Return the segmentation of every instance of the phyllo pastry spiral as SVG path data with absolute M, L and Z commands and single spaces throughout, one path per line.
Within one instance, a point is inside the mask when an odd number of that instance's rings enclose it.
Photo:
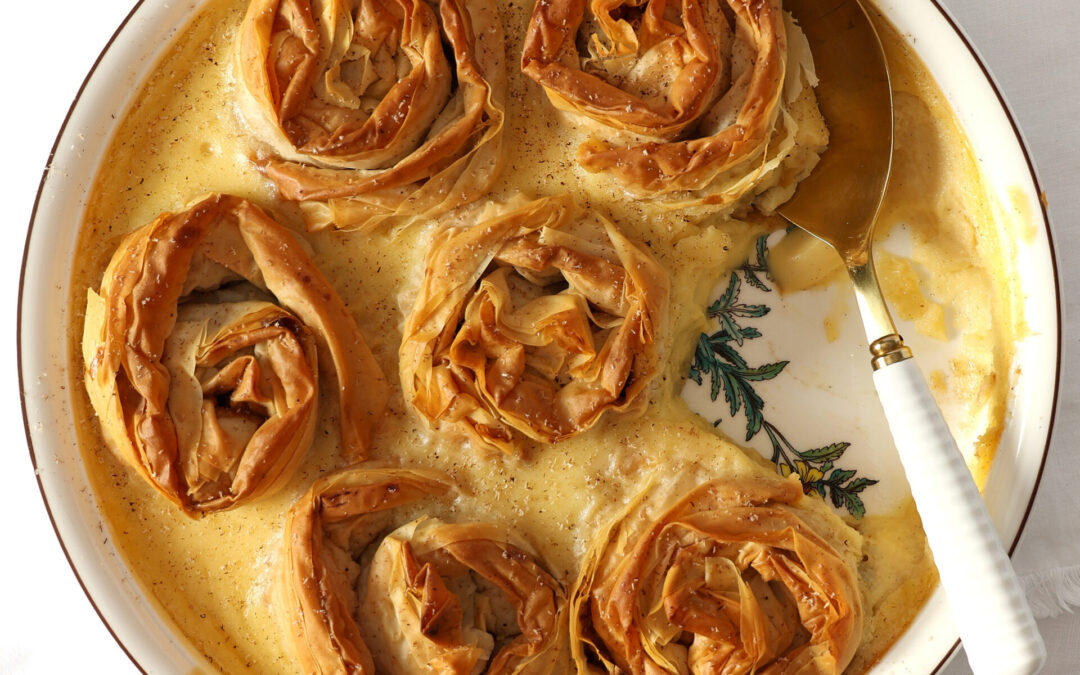
M 351 459 L 364 457 L 373 424 L 382 413 L 389 392 L 386 382 L 348 309 L 293 235 L 253 204 L 236 196 L 214 195 L 179 213 L 165 213 L 122 239 L 106 270 L 98 293 L 89 289 L 83 341 L 86 386 L 107 442 L 157 490 L 190 515 L 228 508 L 271 492 L 286 482 L 308 449 L 318 415 L 318 353 L 323 352 L 336 375 L 342 450 Z
M 301 0 L 252 0 L 238 35 L 235 54 L 241 114 L 254 134 L 277 154 L 260 163 L 284 200 L 300 201 L 309 227 L 370 228 L 386 221 L 404 223 L 417 216 L 429 217 L 474 200 L 486 192 L 499 175 L 506 78 L 503 30 L 492 0 Z
M 851 543 L 859 538 L 856 532 L 817 532 L 796 509 L 803 492 L 798 482 L 766 479 L 719 479 L 702 484 L 675 499 L 644 494 L 632 502 L 627 512 L 600 535 L 588 553 L 571 598 L 570 632 L 573 656 L 581 672 L 678 673 L 841 673 L 851 660 L 860 641 L 863 618 Z
M 513 452 L 516 433 L 550 444 L 589 429 L 607 410 L 624 411 L 646 402 L 642 392 L 659 370 L 660 333 L 665 330 L 668 296 L 668 275 L 643 246 L 631 242 L 610 222 L 592 210 L 583 211 L 566 196 L 488 205 L 469 219 L 468 226 L 447 228 L 432 242 L 418 295 L 406 320 L 400 354 L 400 374 L 405 399 L 434 427 L 459 430 L 483 447 Z
M 297 657 L 304 673 L 551 673 L 564 647 L 564 592 L 559 584 L 524 547 L 510 543 L 506 533 L 494 525 L 471 523 L 455 524 L 424 515 L 433 503 L 451 501 L 457 494 L 449 477 L 434 471 L 354 467 L 320 478 L 290 510 L 285 530 L 283 572 L 277 580 L 281 609 Z
M 632 193 L 677 208 L 697 206 L 717 211 L 743 204 L 768 190 L 761 203 L 767 209 L 790 197 L 797 182 L 812 170 L 827 142 L 827 133 L 812 88 L 817 82 L 806 37 L 782 11 L 779 0 L 541 0 L 535 3 L 523 52 L 522 70 L 544 88 L 553 105 L 587 124 L 597 135 L 579 147 L 576 160 L 589 172 L 604 172 Z

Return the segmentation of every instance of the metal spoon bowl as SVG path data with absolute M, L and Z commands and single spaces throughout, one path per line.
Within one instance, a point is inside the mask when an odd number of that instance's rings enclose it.
M 875 384 L 972 669 L 977 673 L 1036 673 L 1045 661 L 1045 649 L 1019 583 L 964 460 L 910 351 L 898 334 L 879 287 L 873 265 L 872 246 L 874 225 L 889 178 L 893 145 L 893 109 L 888 67 L 882 46 L 870 18 L 857 0 L 785 0 L 784 5 L 807 35 L 820 81 L 816 92 L 830 135 L 829 146 L 810 176 L 801 182 L 794 197 L 779 209 L 780 215 L 837 250 L 851 278 L 870 348 Z

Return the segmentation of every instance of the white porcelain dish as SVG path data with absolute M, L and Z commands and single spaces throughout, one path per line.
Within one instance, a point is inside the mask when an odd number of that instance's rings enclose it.
M 77 445 L 68 383 L 73 365 L 67 361 L 66 333 L 71 263 L 74 258 L 76 237 L 90 188 L 117 122 L 149 70 L 199 3 L 142 0 L 120 26 L 86 79 L 59 134 L 37 198 L 24 255 L 18 321 L 20 381 L 27 438 L 43 496 L 62 545 L 91 602 L 120 645 L 140 670 L 156 673 L 214 671 L 140 588 L 111 542 L 89 485 Z M 1014 548 L 1029 511 L 1046 454 L 1058 387 L 1060 352 L 1060 295 L 1049 225 L 1035 173 L 1018 129 L 975 51 L 935 0 L 877 0 L 876 4 L 920 55 L 954 108 L 992 188 L 1000 194 L 1018 190 L 1034 206 L 1035 233 L 1032 243 L 1020 247 L 1016 263 L 1025 299 L 1024 314 L 1031 333 L 1017 346 L 1015 367 L 1019 369 L 1005 429 L 985 491 L 986 502 L 1004 542 Z M 954 650 L 957 634 L 940 590 L 934 595 L 906 633 L 874 668 L 873 673 L 936 673 Z

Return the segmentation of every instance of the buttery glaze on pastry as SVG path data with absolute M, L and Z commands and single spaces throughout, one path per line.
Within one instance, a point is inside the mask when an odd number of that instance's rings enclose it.
M 830 543 L 799 516 L 796 506 L 803 497 L 798 481 L 719 479 L 698 486 L 680 495 L 662 487 L 634 498 L 623 518 L 602 530 L 582 565 L 582 573 L 572 594 L 570 626 L 573 654 L 579 672 L 604 671 L 611 673 L 815 673 L 837 675 L 849 664 L 860 642 L 863 617 L 855 567 L 859 544 L 853 531 L 831 533 L 838 542 Z
M 450 523 L 423 515 L 425 502 L 451 499 L 456 491 L 451 477 L 434 471 L 354 467 L 320 478 L 290 509 L 285 527 L 285 572 L 279 581 L 281 604 L 299 662 L 306 673 L 528 673 L 552 673 L 562 647 L 565 595 L 559 583 L 526 551 L 508 542 L 507 534 L 492 524 Z
M 400 356 L 401 381 L 405 397 L 423 417 L 442 430 L 458 429 L 480 445 L 512 452 L 515 431 L 542 442 L 553 443 L 589 428 L 608 410 L 624 411 L 645 401 L 639 396 L 659 370 L 658 333 L 666 329 L 668 293 L 668 275 L 642 246 L 630 242 L 615 225 L 593 211 L 582 211 L 565 195 L 528 202 L 521 197 L 505 205 L 490 204 L 460 227 L 452 227 L 437 235 L 426 258 L 423 282 L 405 324 Z
M 274 181 L 280 198 L 304 202 L 308 227 L 364 228 L 421 216 L 430 217 L 473 200 L 489 190 L 499 173 L 506 83 L 503 31 L 492 0 L 386 0 L 254 0 L 249 6 L 236 42 L 236 69 L 240 106 L 247 124 L 277 155 L 262 162 L 264 172 Z
M 345 451 L 353 459 L 364 457 L 374 423 L 384 408 L 388 392 L 385 380 L 347 308 L 293 236 L 249 201 L 226 195 L 213 195 L 178 213 L 165 213 L 123 239 L 106 270 L 98 294 L 89 289 L 83 343 L 86 386 L 104 434 L 116 451 L 164 496 L 190 515 L 229 508 L 271 492 L 288 481 L 311 443 L 317 418 L 318 370 L 316 343 L 331 361 L 339 384 L 340 422 Z
M 814 167 L 828 137 L 811 88 L 816 85 L 812 59 L 804 35 L 782 11 L 779 0 L 648 0 L 644 2 L 607 0 L 544 0 L 535 3 L 522 55 L 522 71 L 542 86 L 555 107 L 595 123 L 597 136 L 579 146 L 576 159 L 587 171 L 608 173 L 616 184 L 639 196 L 680 208 L 692 206 L 726 207 L 775 187 L 779 189 L 762 205 L 773 206 L 790 196 L 796 183 Z

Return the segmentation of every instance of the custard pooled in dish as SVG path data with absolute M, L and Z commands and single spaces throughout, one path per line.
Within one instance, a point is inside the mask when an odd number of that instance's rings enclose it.
M 592 210 L 584 211 L 565 196 L 490 205 L 464 217 L 468 224 L 443 230 L 430 247 L 420 291 L 406 320 L 400 352 L 401 381 L 405 399 L 435 427 L 458 429 L 481 446 L 512 452 L 517 434 L 550 444 L 588 429 L 607 410 L 624 411 L 644 402 L 642 392 L 660 369 L 659 336 L 666 328 L 668 275 L 643 246 L 629 241 L 616 226 Z
M 418 216 L 430 217 L 470 201 L 487 192 L 498 176 L 502 161 L 501 142 L 506 84 L 504 35 L 493 0 L 388 0 L 252 0 L 236 41 L 235 59 L 240 110 L 251 131 L 276 154 L 262 163 L 282 199 L 302 202 L 308 227 L 370 228 L 384 222 L 401 223 Z
M 805 36 L 781 9 L 779 0 L 649 0 L 645 1 L 571 0 L 541 0 L 534 7 L 523 52 L 522 70 L 543 87 L 553 105 L 587 124 L 594 137 L 578 148 L 577 160 L 587 171 L 607 173 L 619 187 L 670 208 L 706 207 L 707 211 L 729 210 L 758 197 L 758 206 L 768 211 L 791 196 L 797 183 L 814 167 L 827 142 L 827 132 L 812 90 L 817 81 Z
M 844 671 L 860 643 L 863 618 L 856 571 L 858 534 L 840 524 L 829 540 L 804 520 L 796 509 L 803 492 L 796 480 L 746 479 L 715 479 L 680 494 L 673 490 L 674 479 L 632 500 L 625 514 L 600 533 L 583 562 L 581 574 L 571 596 L 570 630 L 573 656 L 580 672 L 640 673 L 808 673 L 836 675 Z
M 318 352 L 327 357 L 337 376 L 342 450 L 353 460 L 365 456 L 373 424 L 384 409 L 389 387 L 349 311 L 295 237 L 252 203 L 234 196 L 214 195 L 179 213 L 166 213 L 124 238 L 105 272 L 98 292 L 89 289 L 83 343 L 86 387 L 108 443 L 158 491 L 190 515 L 230 508 L 270 492 L 287 482 L 310 445 L 318 415 Z
M 435 503 L 452 501 L 456 491 L 449 477 L 434 471 L 356 467 L 322 477 L 292 506 L 286 522 L 284 572 L 278 579 L 279 612 L 283 613 L 293 650 L 304 672 L 311 673 L 554 673 L 561 654 L 565 654 L 564 593 L 559 583 L 524 549 L 509 542 L 507 533 L 495 525 L 445 522 L 425 515 Z

